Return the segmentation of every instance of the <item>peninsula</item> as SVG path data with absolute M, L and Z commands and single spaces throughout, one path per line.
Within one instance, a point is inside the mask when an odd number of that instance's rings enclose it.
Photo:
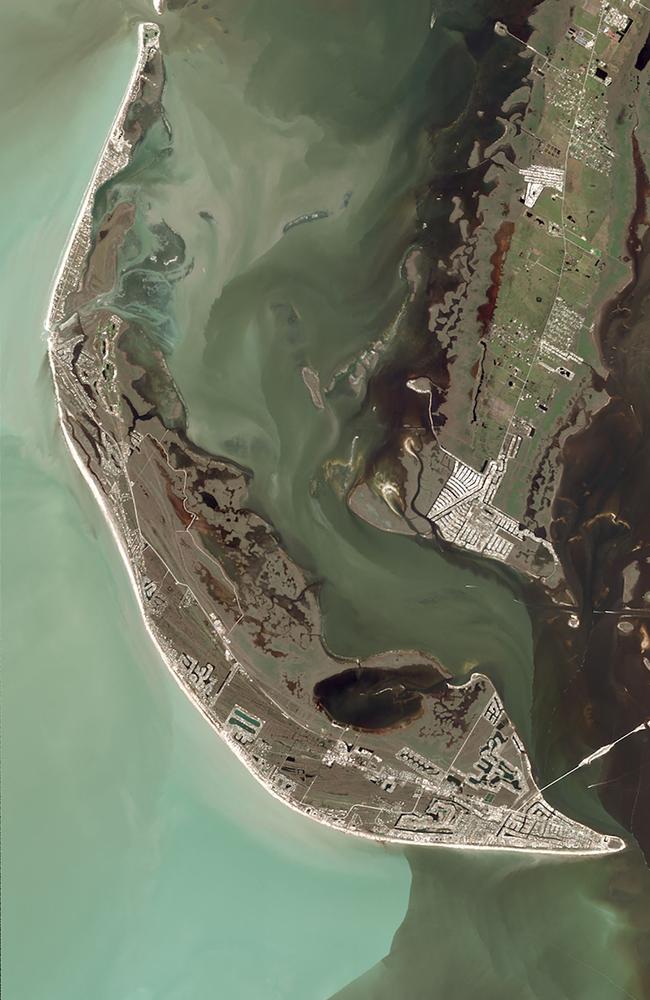
M 134 222 L 133 205 L 112 202 L 99 217 L 96 194 L 108 179 L 127 165 L 151 123 L 160 117 L 165 74 L 156 24 L 140 24 L 138 52 L 133 74 L 85 196 L 55 282 L 47 318 L 48 349 L 61 427 L 70 452 L 108 521 L 128 571 L 147 629 L 176 681 L 216 731 L 271 794 L 302 814 L 348 833 L 388 842 L 557 853 L 594 854 L 621 850 L 625 844 L 562 815 L 545 800 L 534 781 L 527 753 L 490 680 L 477 671 L 463 684 L 452 684 L 447 670 L 433 658 L 413 650 L 389 651 L 359 662 L 334 657 L 323 643 L 317 587 L 284 550 L 272 526 L 247 506 L 249 471 L 195 446 L 187 435 L 187 414 L 162 353 L 136 323 L 103 306 L 103 296 L 116 280 L 118 250 Z

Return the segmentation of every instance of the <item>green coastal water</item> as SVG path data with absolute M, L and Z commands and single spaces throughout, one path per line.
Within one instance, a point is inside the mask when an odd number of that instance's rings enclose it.
M 349 1000 L 511 998 L 515 1000 L 643 1000 L 641 947 L 647 930 L 647 874 L 636 852 L 603 860 L 568 861 L 441 851 L 394 851 L 341 836 L 296 816 L 267 795 L 212 734 L 169 678 L 146 635 L 115 547 L 57 432 L 41 327 L 52 272 L 132 64 L 135 20 L 152 14 L 148 3 L 30 2 L 3 14 L 1 122 L 11 141 L 0 156 L 4 224 L 0 236 L 0 299 L 2 306 L 3 661 L 3 841 L 4 935 L 3 995 L 16 1000 L 196 1000 L 229 996 L 240 1000 Z M 350 140 L 372 101 L 359 107 L 348 132 L 323 120 L 328 90 L 308 85 L 293 124 L 269 122 L 269 109 L 294 93 L 281 79 L 255 112 L 285 44 L 317 32 L 317 4 L 294 25 L 291 5 L 254 7 L 218 89 L 212 76 L 222 26 L 214 11 L 162 18 L 169 27 L 169 114 L 176 146 L 172 162 L 156 177 L 140 177 L 140 207 L 151 224 L 163 218 L 184 240 L 193 271 L 175 285 L 166 310 L 178 378 L 190 404 L 196 437 L 250 461 L 257 474 L 257 496 L 310 565 L 330 581 L 323 595 L 330 643 L 339 649 L 426 645 L 460 674 L 467 660 L 487 660 L 503 678 L 510 706 L 526 731 L 532 654 L 528 618 L 509 587 L 493 574 L 482 577 L 444 561 L 424 546 L 374 532 L 355 522 L 324 488 L 309 502 L 308 483 L 337 437 L 336 415 L 314 411 L 299 376 L 301 364 L 336 367 L 351 346 L 386 322 L 401 290 L 392 251 L 383 258 L 371 236 L 355 261 L 350 247 L 375 217 L 389 248 L 407 228 L 413 212 L 405 195 L 412 165 L 400 163 L 396 144 L 415 135 L 419 112 L 400 124 L 383 106 L 398 85 L 426 5 L 406 4 L 393 78 L 367 77 L 361 61 L 338 92 L 341 106 L 366 83 L 383 96 L 374 121 L 378 135 Z M 294 248 L 270 254 L 280 223 L 306 211 L 334 207 L 351 188 L 349 228 L 343 215 L 289 232 Z M 286 336 L 286 307 L 299 286 L 304 315 L 317 317 L 292 343 Z M 318 279 L 305 291 L 311 267 L 290 271 L 299 256 L 313 263 L 319 225 L 329 225 Z M 261 39 L 274 38 L 250 85 L 247 117 L 241 75 Z M 351 60 L 367 11 L 360 4 L 346 43 Z M 367 49 L 382 51 L 383 4 Z M 310 73 L 310 60 L 303 57 L 286 79 Z M 218 239 L 200 211 L 209 212 L 222 230 Z M 366 296 L 357 316 L 350 315 L 359 288 Z M 298 163 L 307 153 L 315 170 L 301 173 Z M 274 216 L 273 188 L 286 192 Z M 322 44 L 336 45 L 334 20 Z M 372 267 L 388 287 L 372 287 Z M 336 327 L 339 347 L 323 342 Z M 253 301 L 258 280 L 268 292 Z M 427 59 L 428 39 L 414 61 Z
M 268 516 L 296 557 L 321 581 L 326 640 L 337 654 L 356 657 L 391 648 L 427 648 L 460 678 L 478 664 L 497 681 L 523 736 L 528 737 L 532 662 L 531 626 L 522 602 L 496 566 L 474 573 L 438 554 L 430 545 L 381 533 L 351 515 L 324 478 L 322 464 L 332 456 L 346 461 L 358 431 L 362 450 L 378 433 L 371 420 L 358 424 L 359 399 L 342 388 L 329 395 L 325 411 L 313 406 L 300 372 L 307 365 L 319 373 L 322 386 L 391 327 L 407 292 L 399 269 L 416 225 L 414 191 L 426 184 L 429 152 L 423 124 L 452 122 L 472 88 L 473 63 L 458 35 L 441 27 L 431 32 L 429 0 L 398 6 L 365 2 L 324 14 L 311 4 L 296 18 L 292 2 L 248 2 L 232 8 L 221 27 L 210 14 L 191 10 L 165 19 L 166 81 L 164 103 L 173 139 L 157 128 L 135 165 L 109 185 L 109 193 L 137 201 L 139 240 L 125 244 L 119 264 L 126 277 L 111 304 L 144 323 L 165 350 L 188 408 L 190 434 L 201 446 L 253 468 L 252 502 Z M 318 210 L 330 216 L 282 232 L 286 223 Z M 164 250 L 152 262 L 151 247 L 165 230 Z M 306 63 L 309 38 L 321 39 Z M 350 66 L 350 79 L 340 77 L 340 64 Z
M 410 879 L 404 857 L 333 834 L 289 812 L 259 787 L 199 718 L 169 677 L 146 635 L 115 547 L 57 432 L 41 327 L 52 271 L 132 65 L 135 36 L 125 23 L 113 42 L 98 32 L 91 55 L 77 67 L 61 66 L 48 94 L 12 91 L 14 106 L 3 108 L 13 136 L 11 158 L 3 156 L 4 225 L 2 255 L 3 349 L 3 609 L 4 711 L 3 863 L 4 927 L 3 995 L 18 1000 L 148 1000 L 214 997 L 325 998 L 383 956 L 406 909 Z M 49 166 L 31 149 L 37 132 Z M 15 14 L 15 31 L 30 21 L 23 8 Z M 40 13 L 32 18 L 35 30 L 45 27 Z M 94 15 L 89 4 L 84 23 L 88 30 Z

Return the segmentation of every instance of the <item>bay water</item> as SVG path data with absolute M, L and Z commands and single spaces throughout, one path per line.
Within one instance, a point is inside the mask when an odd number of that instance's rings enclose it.
M 3 995 L 18 1000 L 175 1000 L 210 997 L 325 998 L 383 956 L 406 909 L 411 878 L 406 860 L 396 853 L 337 834 L 293 814 L 264 792 L 194 711 L 170 678 L 145 632 L 119 555 L 59 435 L 41 325 L 52 277 L 89 176 L 130 72 L 136 40 L 127 18 L 112 38 L 92 2 L 77 12 L 72 37 L 93 36 L 84 59 L 70 40 L 65 53 L 60 48 L 69 33 L 65 3 L 34 4 L 31 13 L 22 4 L 3 18 L 3 60 L 13 60 L 9 89 L 3 88 L 2 129 L 12 140 L 2 153 L 3 217 L 0 296 L 2 301 L 3 682 L 3 858 L 4 934 Z M 37 67 L 32 90 L 19 65 Z
M 3 226 L 0 232 L 0 297 L 2 313 L 3 769 L 4 995 L 16 1000 L 195 1000 L 228 996 L 245 1000 L 436 998 L 490 997 L 595 1000 L 640 997 L 647 875 L 636 851 L 608 860 L 567 861 L 437 850 L 399 851 L 357 841 L 303 820 L 266 795 L 208 728 L 167 675 L 142 626 L 123 565 L 58 433 L 42 329 L 51 276 L 132 65 L 136 21 L 154 14 L 148 3 L 23 2 L 4 8 L 0 121 L 7 141 L 0 155 Z M 325 579 L 323 602 L 330 645 L 348 655 L 396 645 L 428 647 L 459 675 L 487 658 L 525 735 L 529 721 L 532 651 L 528 619 L 511 586 L 496 574 L 478 575 L 407 539 L 391 538 L 358 524 L 324 487 L 316 504 L 308 488 L 339 429 L 335 415 L 314 411 L 298 375 L 303 361 L 327 373 L 388 318 L 402 292 L 393 251 L 382 257 L 367 230 L 380 216 L 370 194 L 389 200 L 384 238 L 394 248 L 412 221 L 412 165 L 399 164 L 399 142 L 407 142 L 418 172 L 418 111 L 407 126 L 377 112 L 375 135 L 353 140 L 373 102 L 369 100 L 335 137 L 326 119 L 328 88 L 315 91 L 310 60 L 292 63 L 289 89 L 280 81 L 267 103 L 289 100 L 302 73 L 306 94 L 290 128 L 259 113 L 260 97 L 291 43 L 304 46 L 324 5 L 308 5 L 296 39 L 290 5 L 281 3 L 266 17 L 253 5 L 241 43 L 242 51 L 266 41 L 268 61 L 258 60 L 252 97 L 235 74 L 208 91 L 222 25 L 214 4 L 205 11 L 213 22 L 166 14 L 169 114 L 176 141 L 168 175 L 142 179 L 140 210 L 154 223 L 163 218 L 182 236 L 195 265 L 186 282 L 178 282 L 167 328 L 176 336 L 172 358 L 200 442 L 251 461 L 257 480 L 257 498 L 308 565 Z M 291 278 L 296 251 L 269 256 L 279 223 L 302 212 L 340 204 L 351 189 L 366 206 L 324 238 L 318 281 L 306 266 Z M 445 49 L 406 51 L 428 20 L 424 4 L 412 3 L 395 50 L 419 80 L 419 60 L 443 58 Z M 369 289 L 368 261 L 351 259 L 350 243 L 364 239 L 389 288 L 362 301 L 374 320 L 349 319 L 356 287 Z M 287 287 L 244 309 L 246 297 L 223 288 L 265 257 L 251 288 L 275 288 L 284 268 Z M 293 343 L 282 337 L 278 317 L 297 293 L 313 321 Z M 296 232 L 307 260 L 318 252 L 317 223 Z M 288 141 L 316 165 L 307 173 L 284 163 Z M 317 324 L 323 281 L 342 296 Z M 383 82 L 379 58 L 372 92 L 397 93 L 397 77 Z M 388 5 L 379 5 L 370 40 L 386 32 Z M 361 4 L 348 45 L 351 58 L 367 13 Z M 218 240 L 199 211 L 207 212 L 222 227 Z M 279 210 L 272 195 L 274 176 L 284 199 Z M 247 65 L 240 52 L 229 66 Z

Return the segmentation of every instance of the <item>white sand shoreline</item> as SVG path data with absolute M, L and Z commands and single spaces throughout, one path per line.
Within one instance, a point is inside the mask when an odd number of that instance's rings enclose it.
M 557 856 L 566 858 L 607 854 L 624 849 L 627 845 L 620 838 L 603 836 L 610 846 L 595 847 L 588 850 L 520 847 L 497 844 L 481 845 L 450 843 L 420 839 L 422 834 L 412 833 L 404 837 L 373 833 L 334 823 L 322 815 L 309 811 L 278 793 L 252 765 L 237 743 L 229 739 L 191 688 L 181 680 L 147 615 L 140 586 L 122 535 L 111 510 L 102 494 L 96 481 L 85 464 L 68 428 L 57 377 L 54 355 L 56 344 L 56 328 L 66 296 L 62 291 L 67 285 L 66 278 L 74 265 L 69 259 L 80 239 L 86 244 L 82 260 L 90 245 L 89 234 L 94 196 L 98 186 L 128 162 L 129 155 L 120 147 L 125 160 L 109 174 L 102 174 L 108 160 L 115 160 L 110 150 L 111 143 L 118 143 L 124 120 L 140 75 L 152 48 L 158 48 L 158 29 L 156 24 L 144 22 L 138 26 L 138 53 L 133 71 L 81 203 L 77 216 L 69 234 L 54 280 L 48 303 L 45 323 L 49 362 L 53 380 L 58 419 L 67 445 L 75 463 L 89 487 L 107 522 L 126 568 L 146 630 L 174 680 L 216 733 L 226 742 L 229 748 L 264 789 L 284 805 L 306 818 L 344 834 L 351 835 L 386 845 L 440 847 L 468 851 L 495 851 Z M 471 677 L 466 683 L 454 687 L 463 687 L 473 682 Z M 526 768 L 530 770 L 528 758 L 524 753 Z

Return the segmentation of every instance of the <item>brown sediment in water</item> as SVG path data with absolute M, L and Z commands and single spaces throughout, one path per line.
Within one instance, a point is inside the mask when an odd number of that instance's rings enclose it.
M 632 152 L 635 175 L 635 205 L 628 229 L 626 244 L 627 249 L 632 259 L 635 277 L 638 272 L 639 257 L 641 250 L 641 244 L 639 238 L 639 227 L 643 225 L 647 226 L 649 222 L 647 212 L 647 202 L 650 195 L 650 184 L 636 134 L 634 131 L 631 138 L 632 142 Z
M 499 228 L 495 236 L 496 249 L 490 259 L 492 267 L 490 278 L 491 283 L 487 290 L 486 302 L 479 307 L 477 317 L 483 332 L 483 337 L 487 336 L 493 319 L 501 284 L 505 262 L 510 246 L 515 227 L 513 221 L 504 221 Z
M 437 21 L 459 35 L 476 64 L 476 75 L 466 97 L 466 105 L 455 121 L 431 131 L 431 180 L 417 195 L 418 219 L 422 227 L 416 235 L 421 276 L 418 293 L 412 296 L 401 326 L 395 349 L 389 352 L 369 380 L 365 409 L 372 410 L 382 427 L 381 441 L 369 452 L 360 479 L 369 482 L 380 467 L 394 480 L 399 479 L 399 455 L 404 429 L 419 430 L 427 437 L 447 423 L 447 416 L 442 412 L 450 387 L 450 368 L 456 357 L 455 340 L 465 332 L 457 329 L 452 317 L 460 314 L 458 306 L 467 295 L 467 281 L 474 289 L 475 268 L 470 251 L 485 220 L 485 200 L 495 188 L 493 156 L 500 152 L 509 159 L 513 152 L 504 142 L 504 118 L 515 124 L 527 102 L 518 102 L 503 112 L 509 98 L 524 87 L 531 68 L 513 37 L 498 37 L 494 31 L 495 20 L 506 23 L 513 36 L 525 42 L 532 32 L 529 19 L 537 3 L 508 2 L 484 7 L 480 21 L 468 27 L 459 8 L 441 10 Z M 479 324 L 484 337 L 494 312 L 502 269 L 514 228 L 513 222 L 503 222 L 495 234 L 497 247 L 487 279 L 488 303 L 479 310 Z M 425 376 L 431 383 L 431 398 L 415 395 L 407 386 L 408 380 Z M 480 162 L 468 168 L 469 151 L 478 148 L 493 151 Z M 458 206 L 462 206 L 463 227 L 457 224 Z
M 643 649 L 643 627 L 650 615 L 644 596 L 650 589 L 650 393 L 650 345 L 647 334 L 650 317 L 650 233 L 647 216 L 647 201 L 650 189 L 638 142 L 632 135 L 632 152 L 636 175 L 636 202 L 629 226 L 626 244 L 632 267 L 631 281 L 604 307 L 597 331 L 598 344 L 609 373 L 605 385 L 610 401 L 592 417 L 585 429 L 567 439 L 562 450 L 563 471 L 553 509 L 553 542 L 578 603 L 580 627 L 572 632 L 559 617 L 550 626 L 565 647 L 564 690 L 559 707 L 563 727 L 569 718 L 585 744 L 596 746 L 611 741 L 650 717 L 650 675 Z M 598 783 L 599 797 L 611 815 L 631 831 L 650 860 L 650 737 L 645 731 L 621 743 L 603 761 L 604 771 Z M 630 597 L 624 601 L 624 574 L 632 568 L 639 572 Z M 633 626 L 622 631 L 617 627 L 622 618 Z

